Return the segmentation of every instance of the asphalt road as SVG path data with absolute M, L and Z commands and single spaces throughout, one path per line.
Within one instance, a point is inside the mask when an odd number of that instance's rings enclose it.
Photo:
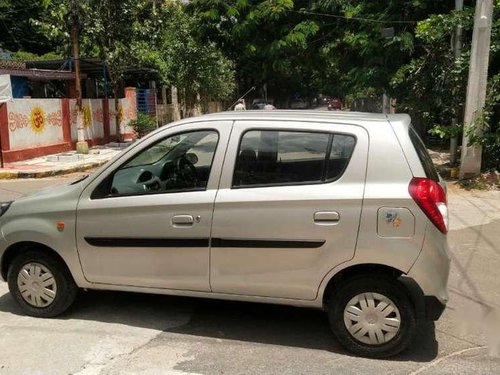
M 279 306 L 112 292 L 82 292 L 71 312 L 58 319 L 36 319 L 24 316 L 9 295 L 6 284 L 0 282 L 0 374 L 88 374 L 354 374 L 500 374 L 500 349 L 498 345 L 500 322 L 495 315 L 500 304 L 500 193 L 470 193 L 450 188 L 450 219 L 452 229 L 449 236 L 453 261 L 449 284 L 451 297 L 448 309 L 437 323 L 423 323 L 411 348 L 397 357 L 387 360 L 373 360 L 353 357 L 342 350 L 329 331 L 326 317 L 319 311 Z M 30 191 L 67 182 L 78 177 L 74 175 L 68 178 L 0 181 L 0 201 L 12 199 Z

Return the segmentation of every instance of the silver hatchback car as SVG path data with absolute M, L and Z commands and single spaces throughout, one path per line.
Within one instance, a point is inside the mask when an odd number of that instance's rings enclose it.
M 447 252 L 447 203 L 445 189 L 420 138 L 410 124 L 410 116 L 339 112 L 335 113 L 306 111 L 248 111 L 222 113 L 187 119 L 159 129 L 133 145 L 90 176 L 65 186 L 50 189 L 1 205 L 0 265 L 2 278 L 7 281 L 12 296 L 27 314 L 38 317 L 53 317 L 67 310 L 75 299 L 79 288 L 153 293 L 281 304 L 325 309 L 336 338 L 347 349 L 362 356 L 381 357 L 395 355 L 409 345 L 415 332 L 417 319 L 437 320 L 445 309 L 450 261 Z

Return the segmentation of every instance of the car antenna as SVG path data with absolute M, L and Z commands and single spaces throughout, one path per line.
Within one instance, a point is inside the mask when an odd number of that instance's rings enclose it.
M 254 87 L 253 85 L 246 93 L 239 98 L 227 109 L 228 111 L 232 108 L 241 100 L 251 92 L 251 91 L 256 89 L 255 85 Z

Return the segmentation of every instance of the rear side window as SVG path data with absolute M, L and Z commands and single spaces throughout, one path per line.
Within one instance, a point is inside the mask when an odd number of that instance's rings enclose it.
M 328 182 L 338 179 L 343 173 L 349 161 L 355 146 L 355 137 L 351 135 L 311 132 L 263 130 L 251 130 L 244 133 L 239 146 L 233 179 L 233 187 L 272 186 Z
M 410 126 L 409 131 L 409 136 L 414 147 L 420 160 L 426 175 L 426 177 L 438 182 L 439 182 L 439 176 L 434 165 L 430 156 L 427 151 L 426 147 L 418 134 L 413 127 Z

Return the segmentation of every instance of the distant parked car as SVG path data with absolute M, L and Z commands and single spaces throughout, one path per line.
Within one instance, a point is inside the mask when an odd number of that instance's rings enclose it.
M 272 103 L 268 102 L 256 102 L 258 103 L 254 103 L 251 108 L 253 110 L 267 110 L 276 109 L 276 108 Z
M 257 103 L 253 103 L 251 109 L 254 110 L 260 110 L 264 109 L 264 108 L 266 104 L 266 102 L 255 102 Z
M 264 98 L 255 98 L 257 99 L 253 99 L 251 107 L 252 110 L 261 110 L 266 109 L 265 107 L 270 105 L 273 106 L 273 104 L 274 100 L 269 98 L 267 100 Z
M 328 106 L 328 110 L 341 110 L 342 108 L 342 101 L 338 98 L 334 98 L 330 100 L 329 99 Z

